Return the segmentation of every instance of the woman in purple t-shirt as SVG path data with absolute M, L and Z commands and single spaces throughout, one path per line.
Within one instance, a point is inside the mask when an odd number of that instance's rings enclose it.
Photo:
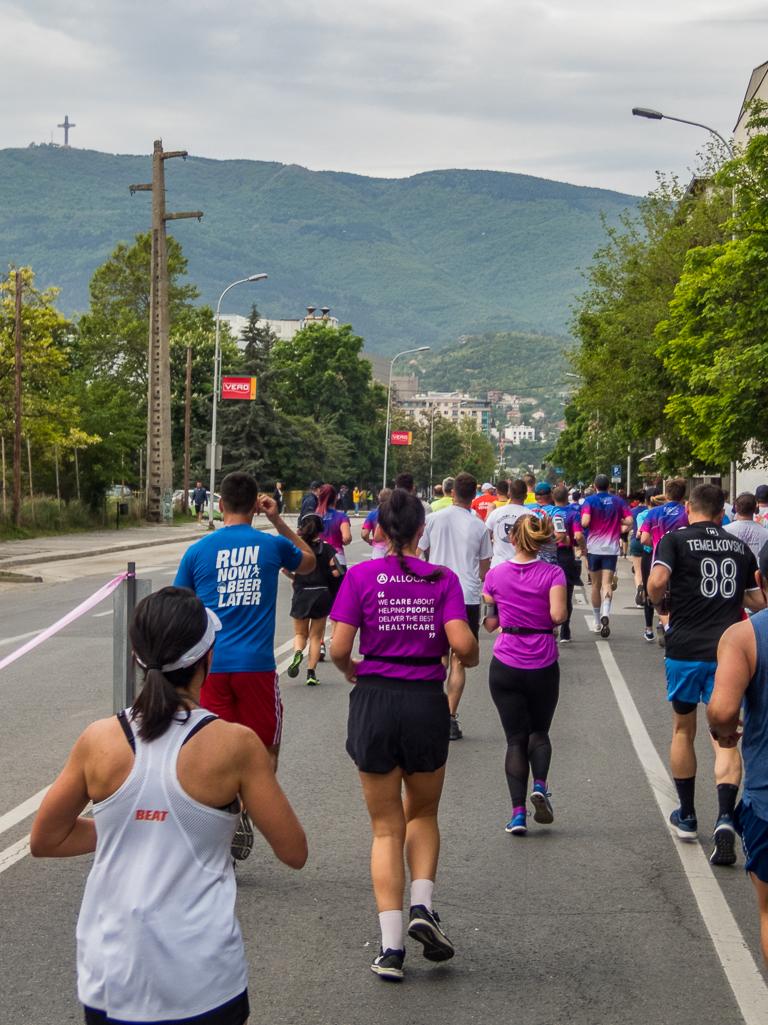
M 440 844 L 437 816 L 449 746 L 450 714 L 443 686 L 446 673 L 442 660 L 450 648 L 465 667 L 478 665 L 478 646 L 469 628 L 460 580 L 450 569 L 430 565 L 417 558 L 417 545 L 424 529 L 425 513 L 418 497 L 398 488 L 379 508 L 378 525 L 388 544 L 385 558 L 359 563 L 348 570 L 330 615 L 336 624 L 330 652 L 334 663 L 354 686 L 350 694 L 347 749 L 358 768 L 373 831 L 372 874 L 381 927 L 381 949 L 370 968 L 385 979 L 402 980 L 404 952 L 402 911 L 405 885 L 404 849 L 411 879 L 408 935 L 422 943 L 426 959 L 437 962 L 450 959 L 455 951 L 431 905 Z M 359 628 L 361 660 L 351 658 Z
M 534 822 L 551 823 L 554 819 L 546 783 L 552 752 L 549 731 L 559 697 L 559 663 L 554 628 L 567 620 L 566 579 L 561 567 L 538 560 L 539 551 L 552 537 L 552 520 L 546 515 L 541 518 L 521 517 L 513 526 L 512 540 L 517 552 L 514 558 L 488 571 L 483 586 L 483 599 L 490 607 L 484 624 L 487 632 L 501 631 L 495 643 L 489 678 L 491 696 L 497 708 L 507 740 L 505 770 L 513 807 L 512 818 L 506 827 L 507 832 L 519 835 L 526 834 L 526 794 L 530 771 L 535 779 L 531 799 L 535 809 Z

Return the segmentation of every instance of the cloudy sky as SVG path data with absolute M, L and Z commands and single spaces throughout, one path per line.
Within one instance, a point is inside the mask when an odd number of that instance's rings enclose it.
M 708 124 L 730 136 L 752 68 L 768 59 L 768 0 L 405 0 L 69 0 L 41 0 L 24 6 L 0 0 L 0 149 L 64 138 L 57 126 L 66 113 L 75 124 L 72 145 L 118 153 L 149 153 L 154 138 L 200 156 L 270 160 L 376 176 L 401 177 L 436 168 L 489 168 L 638 193 L 653 187 L 655 169 L 687 174 L 707 134 L 685 125 L 632 118 L 631 107 L 639 104 Z

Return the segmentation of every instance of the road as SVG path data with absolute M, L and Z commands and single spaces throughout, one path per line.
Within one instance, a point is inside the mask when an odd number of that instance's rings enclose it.
M 277 863 L 261 841 L 238 871 L 238 909 L 251 970 L 252 1023 L 268 1020 L 276 1025 L 366 1025 L 519 1021 L 527 1025 L 620 1023 L 692 1025 L 711 1018 L 751 1024 L 768 1020 L 768 1000 L 754 896 L 741 859 L 734 869 L 709 869 L 707 843 L 686 847 L 682 861 L 649 782 L 671 803 L 671 782 L 657 769 L 659 756 L 666 767 L 670 728 L 661 649 L 642 640 L 642 613 L 634 607 L 627 565 L 621 564 L 610 641 L 595 640 L 580 605 L 574 616 L 574 643 L 561 649 L 561 699 L 552 729 L 554 756 L 550 780 L 556 817 L 554 827 L 532 826 L 524 839 L 503 832 L 511 810 L 503 772 L 504 740 L 486 685 L 493 638 L 482 636 L 480 668 L 470 672 L 460 714 L 465 737 L 451 747 L 441 821 L 443 843 L 435 900 L 458 955 L 445 966 L 431 966 L 409 945 L 403 986 L 386 985 L 367 969 L 378 945 L 378 923 L 368 869 L 370 829 L 354 767 L 344 749 L 348 686 L 330 664 L 320 665 L 320 688 L 281 678 L 286 719 L 279 778 L 307 830 L 311 858 L 299 874 Z M 17 807 L 53 781 L 78 733 L 92 720 L 111 713 L 111 622 L 109 601 L 0 673 L 0 817 Z M 24 840 L 31 816 L 0 833 L 0 980 L 3 1021 L 52 1025 L 82 1018 L 75 994 L 74 926 L 90 858 L 38 862 L 25 855 L 5 869 L 2 854 Z M 16 638 L 48 625 L 125 567 L 125 555 L 46 565 L 45 584 L 0 585 L 0 656 L 14 649 Z M 701 721 L 697 807 L 703 836 L 714 822 L 716 807 L 711 748 Z M 157 587 L 171 582 L 184 544 L 135 552 L 136 569 Z M 289 582 L 281 579 L 275 647 L 290 644 Z M 368 556 L 362 541 L 349 548 L 351 562 Z

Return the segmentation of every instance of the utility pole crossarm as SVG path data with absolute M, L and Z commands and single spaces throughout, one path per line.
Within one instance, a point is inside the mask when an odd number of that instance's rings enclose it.
M 188 155 L 188 151 L 168 151 L 162 153 L 162 159 L 169 159 L 179 157 L 185 159 Z
M 178 219 L 193 218 L 197 218 L 199 222 L 204 215 L 202 211 L 195 211 L 197 212 L 167 213 L 162 217 L 165 221 Z
M 129 191 L 132 196 L 134 194 L 138 191 L 152 191 L 154 185 L 150 184 L 146 184 L 132 185 L 129 186 Z

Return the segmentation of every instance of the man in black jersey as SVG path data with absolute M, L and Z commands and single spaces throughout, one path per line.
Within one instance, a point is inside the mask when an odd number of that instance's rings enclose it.
M 755 578 L 757 562 L 748 545 L 720 527 L 724 508 L 724 493 L 716 485 L 700 485 L 693 489 L 686 507 L 689 525 L 665 534 L 658 543 L 648 585 L 649 601 L 659 606 L 669 589 L 670 626 L 666 634 L 665 662 L 668 698 L 673 707 L 674 721 L 670 763 L 681 806 L 670 815 L 670 827 L 681 840 L 697 840 L 697 821 L 694 804 L 696 757 L 694 748 L 698 702 L 708 703 L 714 686 L 718 642 L 726 629 L 740 620 L 743 605 L 755 611 L 766 606 Z M 711 864 L 732 864 L 736 861 L 733 813 L 741 777 L 741 759 L 737 748 L 724 748 L 713 743 L 719 810 L 713 838 L 715 847 L 710 858 Z

